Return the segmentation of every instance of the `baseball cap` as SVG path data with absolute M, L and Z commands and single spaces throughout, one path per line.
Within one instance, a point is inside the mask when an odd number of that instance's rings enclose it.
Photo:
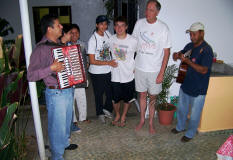
M 203 30 L 204 32 L 204 25 L 200 22 L 195 22 L 197 23 L 193 23 L 187 31 L 186 29 L 186 33 L 200 31 L 198 30 Z
M 96 19 L 96 24 L 106 21 L 108 24 L 109 22 L 109 21 L 107 17 L 108 16 L 103 15 L 99 15 Z

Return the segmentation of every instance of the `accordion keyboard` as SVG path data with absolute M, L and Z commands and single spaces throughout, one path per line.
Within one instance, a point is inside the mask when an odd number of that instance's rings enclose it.
M 60 72 L 57 72 L 57 75 L 58 83 L 61 89 L 69 87 L 79 83 L 82 83 L 86 81 L 85 73 L 83 64 L 83 60 L 79 45 L 74 45 L 72 46 L 67 46 L 55 48 L 53 50 L 54 59 L 57 59 L 59 63 L 60 62 L 64 62 L 65 69 Z

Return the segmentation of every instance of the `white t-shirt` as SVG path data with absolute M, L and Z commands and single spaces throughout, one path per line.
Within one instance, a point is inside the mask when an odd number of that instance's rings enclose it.
M 106 46 L 107 43 L 106 43 L 109 38 L 110 38 L 111 34 L 107 31 L 105 31 L 104 36 L 101 36 L 95 32 L 94 33 L 91 37 L 88 42 L 88 54 L 95 54 L 95 59 L 97 60 L 101 60 L 101 58 L 102 58 L 100 54 L 103 50 L 105 48 L 110 46 Z M 96 65 L 90 64 L 89 71 L 90 73 L 95 74 L 102 74 L 109 73 L 111 71 L 111 67 L 108 65 Z
M 132 36 L 128 34 L 127 35 L 125 39 L 118 39 L 116 35 L 111 36 L 108 42 L 110 47 L 110 50 L 112 54 L 113 59 L 115 59 L 118 64 L 118 65 L 115 69 L 113 66 L 111 73 L 111 81 L 113 82 L 117 82 L 124 83 L 132 81 L 134 78 L 134 72 L 135 66 L 134 55 L 137 49 L 137 39 Z
M 171 39 L 170 32 L 168 27 L 165 23 L 158 19 L 157 19 L 155 23 L 151 24 L 147 22 L 146 18 L 145 18 L 138 20 L 135 25 L 133 33 L 133 36 L 137 38 L 138 42 L 137 56 L 136 57 L 135 62 L 136 68 L 145 72 L 156 72 L 160 71 L 164 54 L 164 49 L 167 48 L 171 48 Z

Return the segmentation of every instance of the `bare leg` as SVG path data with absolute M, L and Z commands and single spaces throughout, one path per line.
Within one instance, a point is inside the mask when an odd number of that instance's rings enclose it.
M 155 108 L 156 96 L 154 95 L 149 95 L 150 99 L 149 108 L 149 133 L 151 134 L 155 134 L 154 123 L 153 125 L 154 120 Z
M 145 117 L 146 103 L 147 92 L 140 92 L 140 112 L 141 110 L 140 115 L 140 121 L 138 125 L 136 126 L 135 130 L 138 131 L 141 129 L 145 122 Z
M 120 118 L 120 102 L 116 103 L 113 103 L 113 107 L 116 115 L 114 121 L 112 123 L 113 125 L 117 125 L 118 122 Z
M 124 103 L 123 113 L 122 114 L 121 118 L 121 122 L 120 126 L 123 127 L 125 126 L 126 115 L 130 106 L 130 103 Z

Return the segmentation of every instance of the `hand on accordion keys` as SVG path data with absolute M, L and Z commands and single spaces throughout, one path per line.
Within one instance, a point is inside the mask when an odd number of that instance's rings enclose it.
M 59 72 L 65 69 L 64 64 L 64 62 L 58 62 L 58 59 L 56 59 L 56 61 L 55 59 L 53 63 L 50 67 L 50 69 L 55 72 Z

